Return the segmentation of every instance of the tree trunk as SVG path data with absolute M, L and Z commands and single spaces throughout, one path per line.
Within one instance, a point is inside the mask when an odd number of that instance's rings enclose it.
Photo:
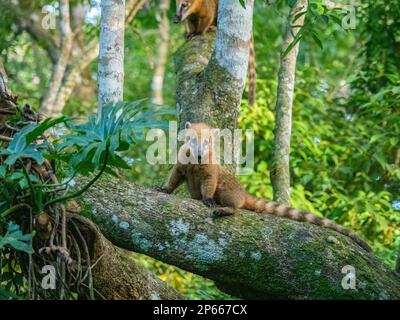
M 205 122 L 212 126 L 223 129 L 225 128 L 234 129 L 237 123 L 237 119 L 240 109 L 240 104 L 245 84 L 246 78 L 252 29 L 253 1 L 247 0 L 245 10 L 238 0 L 219 0 L 217 36 L 212 31 L 204 36 L 193 39 L 180 48 L 176 54 L 177 88 L 177 112 L 180 118 L 180 125 L 182 129 L 186 121 L 197 122 Z
M 145 300 L 172 300 L 181 299 L 180 294 L 146 269 L 138 265 L 130 258 L 126 256 L 123 252 L 112 245 L 101 233 L 96 225 L 89 220 L 76 214 L 73 214 L 68 217 L 71 224 L 72 220 L 79 228 L 86 240 L 90 239 L 91 255 L 93 266 L 92 270 L 93 280 L 93 287 L 95 290 L 95 299 L 118 300 L 130 300 L 134 299 Z
M 179 294 L 142 267 L 138 266 L 114 248 L 111 243 L 104 238 L 95 226 L 91 225 L 94 236 L 93 255 L 93 260 L 100 259 L 93 271 L 94 286 L 101 297 L 108 299 L 179 299 Z M 100 37 L 99 72 L 99 112 L 106 103 L 123 101 L 124 63 L 124 36 L 125 0 L 102 0 L 101 5 L 102 9 L 100 26 L 101 30 Z M 83 228 L 89 226 L 88 221 L 83 220 Z
M 56 64 L 53 69 L 50 82 L 43 100 L 41 104 L 41 111 L 47 116 L 52 116 L 55 114 L 52 110 L 57 103 L 57 96 L 61 86 L 62 82 L 68 63 L 71 52 L 73 41 L 73 35 L 70 24 L 70 13 L 69 0 L 59 0 L 60 14 L 60 30 L 61 38 L 60 53 Z
M 161 105 L 163 104 L 163 86 L 165 70 L 165 66 L 167 62 L 168 52 L 168 48 L 170 28 L 169 21 L 167 14 L 170 7 L 170 0 L 160 0 L 159 8 L 159 12 L 157 13 L 157 17 L 159 24 L 159 40 L 156 58 L 155 61 L 155 69 L 154 74 L 151 85 L 152 91 L 152 101 L 154 104 Z
M 125 0 L 101 0 L 100 41 L 98 72 L 99 92 L 98 97 L 99 112 L 106 103 L 115 103 L 123 100 L 124 61 L 124 40 Z
M 278 80 L 278 87 L 275 117 L 275 137 L 272 155 L 271 172 L 271 179 L 274 196 L 273 200 L 290 205 L 290 170 L 289 165 L 292 116 L 293 95 L 295 82 L 296 63 L 299 47 L 299 41 L 286 56 L 284 54 L 289 46 L 293 41 L 299 29 L 300 28 L 292 28 L 293 20 L 295 16 L 299 13 L 307 10 L 308 0 L 297 0 L 288 17 L 286 29 L 283 39 L 281 58 Z M 295 21 L 296 26 L 303 26 L 305 14 Z
M 102 232 L 113 244 L 125 249 L 143 253 L 162 261 L 214 280 L 220 289 L 230 294 L 247 299 L 400 299 L 400 283 L 399 276 L 376 258 L 362 249 L 349 238 L 329 229 L 314 225 L 268 215 L 263 215 L 241 210 L 233 216 L 213 219 L 212 209 L 206 207 L 199 201 L 179 197 L 162 193 L 110 177 L 104 177 L 88 190 L 81 203 L 92 212 L 92 218 Z M 356 288 L 345 289 L 348 276 L 342 269 L 347 266 L 355 267 Z M 87 182 L 87 178 L 79 181 L 80 185 Z

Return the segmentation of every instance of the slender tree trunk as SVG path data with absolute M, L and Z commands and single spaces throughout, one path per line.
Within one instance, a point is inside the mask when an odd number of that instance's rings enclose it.
M 45 115 L 50 116 L 54 115 L 53 109 L 57 102 L 57 96 L 61 86 L 62 82 L 69 60 L 71 52 L 73 41 L 73 35 L 70 24 L 70 13 L 69 0 L 59 0 L 60 16 L 60 30 L 61 38 L 60 53 L 56 64 L 53 70 L 51 77 L 50 83 L 47 90 L 43 100 L 41 104 L 41 110 Z
M 79 77 L 86 67 L 98 57 L 99 45 L 99 41 L 97 38 L 92 40 L 88 43 L 84 43 L 84 49 L 82 49 L 81 32 L 84 22 L 83 15 L 86 8 L 79 4 L 75 5 L 68 10 L 62 10 L 66 13 L 71 15 L 69 19 L 64 15 L 59 28 L 60 34 L 50 32 L 42 27 L 41 22 L 38 15 L 33 12 L 27 12 L 22 8 L 17 5 L 10 3 L 3 3 L 8 10 L 13 10 L 16 14 L 16 25 L 22 31 L 26 31 L 34 41 L 38 42 L 40 46 L 44 48 L 48 54 L 53 66 L 52 75 L 41 104 L 41 112 L 48 116 L 56 116 L 62 113 L 65 105 L 71 95 Z M 126 0 L 126 15 L 125 26 L 129 25 L 143 6 L 144 0 Z M 65 41 L 61 42 L 63 32 L 66 33 Z M 68 1 L 63 1 L 64 4 L 68 4 Z M 65 24 L 66 28 L 62 28 Z
M 151 85 L 152 91 L 152 101 L 154 104 L 163 105 L 163 86 L 165 70 L 165 66 L 167 62 L 168 50 L 169 37 L 170 29 L 169 20 L 167 14 L 170 7 L 170 0 L 160 0 L 159 9 L 157 16 L 159 23 L 159 40 L 156 59 L 155 62 L 155 69 L 154 74 Z
M 274 200 L 286 204 L 290 204 L 290 170 L 289 166 L 290 146 L 292 119 L 292 114 L 293 96 L 295 80 L 296 62 L 299 49 L 299 41 L 286 56 L 284 53 L 293 41 L 299 29 L 300 28 L 292 28 L 293 20 L 295 16 L 299 13 L 307 10 L 308 0 L 297 0 L 288 17 L 286 29 L 283 39 L 281 58 L 278 80 L 278 89 L 276 106 L 275 125 L 275 137 L 272 156 L 271 177 L 272 187 L 273 185 Z M 304 14 L 294 23 L 298 26 L 304 24 Z
M 125 0 L 101 0 L 101 7 L 100 34 L 100 45 L 98 71 L 98 79 L 99 85 L 98 102 L 99 112 L 102 108 L 106 103 L 115 103 L 123 100 L 124 63 L 124 40 Z
M 78 78 L 82 75 L 83 72 L 94 59 L 98 56 L 99 50 L 99 44 L 97 40 L 88 44 L 88 49 L 80 53 L 85 57 L 77 61 L 73 61 L 70 66 L 67 70 L 64 77 L 62 85 L 58 93 L 57 100 L 57 109 L 53 109 L 53 113 L 61 113 L 65 105 L 72 93 L 78 82 Z

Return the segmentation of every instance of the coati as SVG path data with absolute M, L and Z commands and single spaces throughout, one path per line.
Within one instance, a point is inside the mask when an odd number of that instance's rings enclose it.
M 176 24 L 185 20 L 185 24 L 187 33 L 187 39 L 190 39 L 198 35 L 203 35 L 210 30 L 215 30 L 217 23 L 218 0 L 176 0 L 176 13 L 174 21 Z
M 166 187 L 160 190 L 170 194 L 180 185 L 185 181 L 188 191 L 193 199 L 202 200 L 204 204 L 210 207 L 215 207 L 214 214 L 218 216 L 224 216 L 234 214 L 235 209 L 245 209 L 260 213 L 270 214 L 286 218 L 297 221 L 302 221 L 326 227 L 349 237 L 367 251 L 372 251 L 369 246 L 352 232 L 330 220 L 318 217 L 308 212 L 303 212 L 285 205 L 270 201 L 266 201 L 252 196 L 247 193 L 235 177 L 214 161 L 213 156 L 214 146 L 213 144 L 217 130 L 211 128 L 207 125 L 203 123 L 196 123 L 190 124 L 188 121 L 185 126 L 185 142 L 179 149 L 178 156 L 178 160 L 173 169 Z
M 176 0 L 176 13 L 174 21 L 175 23 L 179 23 L 185 21 L 186 33 L 186 38 L 189 40 L 197 36 L 203 35 L 209 31 L 215 30 L 217 25 L 218 7 L 218 0 Z M 254 103 L 255 99 L 256 85 L 255 60 L 255 55 L 253 33 L 249 45 L 249 52 L 248 75 L 249 80 L 248 101 L 251 107 Z

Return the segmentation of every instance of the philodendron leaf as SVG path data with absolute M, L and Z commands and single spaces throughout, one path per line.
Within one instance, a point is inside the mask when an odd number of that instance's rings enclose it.
M 30 243 L 32 239 L 32 234 L 22 234 L 22 233 L 18 225 L 10 221 L 8 225 L 7 231 L 4 237 L 0 237 L 0 249 L 6 246 L 10 246 L 17 250 L 30 254 L 34 252 L 32 247 Z

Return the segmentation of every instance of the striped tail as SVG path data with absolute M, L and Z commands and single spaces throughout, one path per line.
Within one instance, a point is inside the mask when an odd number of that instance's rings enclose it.
M 252 32 L 251 39 L 249 46 L 249 56 L 248 69 L 249 85 L 248 98 L 248 102 L 250 106 L 253 106 L 255 100 L 256 90 L 256 77 L 255 62 L 255 58 L 254 39 L 253 34 Z
M 336 231 L 342 234 L 347 236 L 368 252 L 371 252 L 372 250 L 368 244 L 357 236 L 355 233 L 328 219 L 318 217 L 308 212 L 303 212 L 297 209 L 292 208 L 286 205 L 275 202 L 271 202 L 256 198 L 249 195 L 247 196 L 245 205 L 242 209 L 247 209 L 256 212 L 261 213 L 265 213 L 275 215 L 281 217 L 287 218 L 292 220 L 297 221 L 305 222 L 325 227 Z

